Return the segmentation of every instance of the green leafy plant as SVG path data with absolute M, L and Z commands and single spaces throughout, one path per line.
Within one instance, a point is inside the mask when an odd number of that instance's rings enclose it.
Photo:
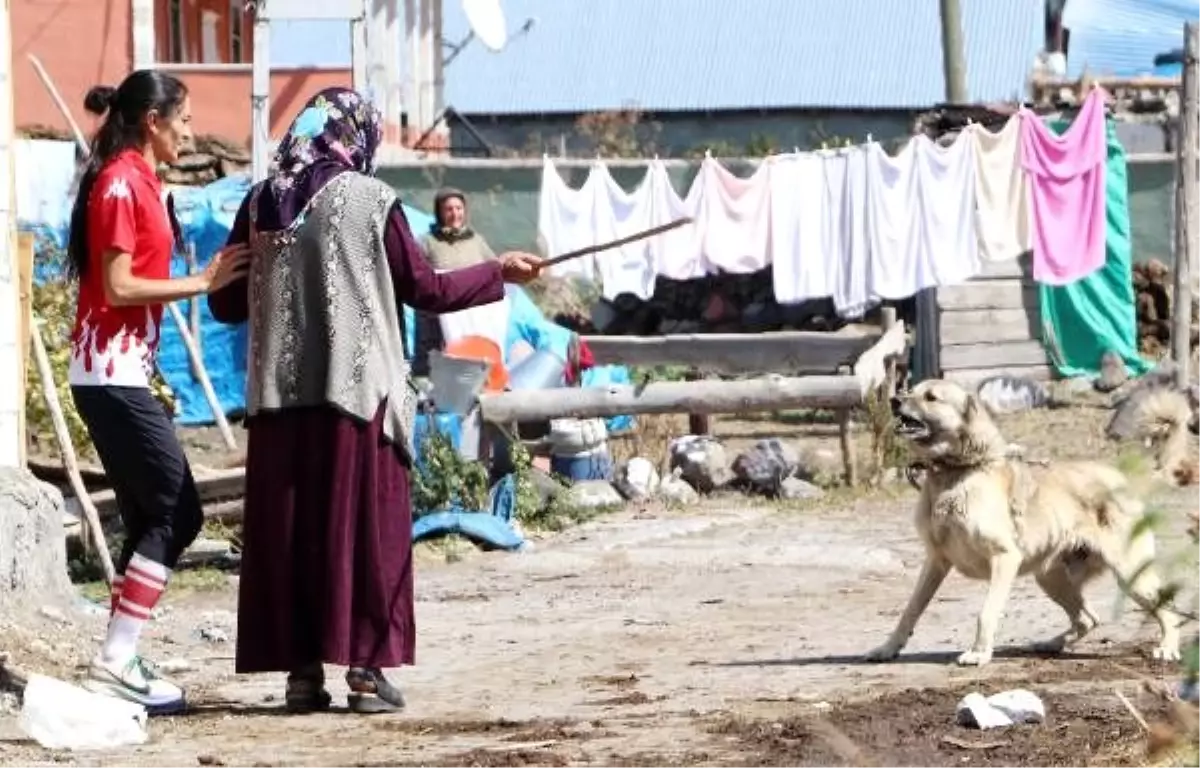
M 486 509 L 488 501 L 488 469 L 482 462 L 465 460 L 455 448 L 449 436 L 437 430 L 430 430 L 422 443 L 420 469 L 412 474 L 414 478 L 412 499 L 414 516 L 449 508 L 456 504 L 470 510 Z
M 76 285 L 65 276 L 65 252 L 45 240 L 39 243 L 39 268 L 48 278 L 34 285 L 32 293 L 32 311 L 50 362 L 55 387 L 74 448 L 81 458 L 91 458 L 93 451 L 87 430 L 74 405 L 67 379 L 70 356 L 70 339 L 76 311 Z M 31 452 L 57 456 L 59 451 L 51 415 L 46 405 L 42 381 L 36 364 L 32 359 L 29 363 L 29 379 L 25 395 L 27 434 Z

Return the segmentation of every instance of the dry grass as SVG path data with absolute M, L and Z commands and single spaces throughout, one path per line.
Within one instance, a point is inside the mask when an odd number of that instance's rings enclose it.
M 668 444 L 674 438 L 688 434 L 687 416 L 680 414 L 638 415 L 635 428 L 629 433 L 611 438 L 609 446 L 613 460 L 617 464 L 639 456 L 647 459 L 654 463 L 661 473 L 667 471 L 668 459 Z

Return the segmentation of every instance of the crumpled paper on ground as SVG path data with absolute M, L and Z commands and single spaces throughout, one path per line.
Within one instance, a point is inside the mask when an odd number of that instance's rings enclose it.
M 1040 698 L 1028 690 L 1020 689 L 1013 689 L 987 697 L 977 692 L 969 694 L 960 701 L 956 708 L 957 722 L 962 725 L 983 730 L 993 728 L 1010 726 L 1022 723 L 1042 723 L 1045 718 L 1045 707 Z

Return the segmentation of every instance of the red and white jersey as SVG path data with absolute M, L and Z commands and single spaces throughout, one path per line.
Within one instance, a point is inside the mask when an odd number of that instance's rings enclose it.
M 169 279 L 174 236 L 165 204 L 162 186 L 151 164 L 139 153 L 130 149 L 119 154 L 101 169 L 88 199 L 88 266 L 81 276 L 68 377 L 71 385 L 148 386 L 159 339 L 163 305 L 113 306 L 108 303 L 103 280 L 103 255 L 111 250 L 131 254 L 133 275 L 148 279 Z

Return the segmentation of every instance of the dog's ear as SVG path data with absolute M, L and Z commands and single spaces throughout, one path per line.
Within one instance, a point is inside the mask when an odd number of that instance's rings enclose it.
M 971 393 L 967 395 L 965 406 L 963 412 L 964 419 L 968 422 L 972 421 L 976 418 L 983 406 L 976 394 Z

